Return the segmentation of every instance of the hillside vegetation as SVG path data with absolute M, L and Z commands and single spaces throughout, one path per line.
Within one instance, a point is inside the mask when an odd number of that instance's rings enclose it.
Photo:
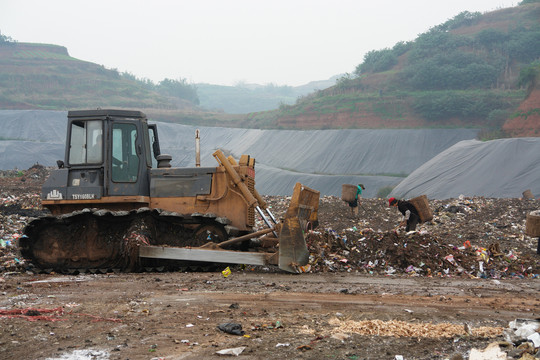
M 294 104 L 298 97 L 304 96 L 315 91 L 324 89 L 335 85 L 339 76 L 335 76 L 327 80 L 312 81 L 307 84 L 299 86 L 280 86 L 273 84 L 262 85 L 239 83 L 234 86 L 227 86 L 207 84 L 196 84 L 197 93 L 200 100 L 200 106 L 211 111 L 223 112 L 233 114 L 242 114 L 276 109 L 283 104 Z
M 295 105 L 282 105 L 278 110 L 250 114 L 246 125 L 274 128 L 354 128 L 361 127 L 376 128 L 393 127 L 391 128 L 458 126 L 482 127 L 488 131 L 499 132 L 505 121 L 520 115 L 516 110 L 520 104 L 533 90 L 540 63 L 540 3 L 536 1 L 525 1 L 519 6 L 483 14 L 464 12 L 418 36 L 414 41 L 397 43 L 391 48 L 370 51 L 366 54 L 362 63 L 357 66 L 354 73 L 340 78 L 335 86 L 298 99 Z
M 78 108 L 110 107 L 121 108 L 135 108 L 143 110 L 149 115 L 158 120 L 192 124 L 219 125 L 226 126 L 242 119 L 244 115 L 230 115 L 277 108 L 282 103 L 294 103 L 298 96 L 307 94 L 315 89 L 323 89 L 334 84 L 336 79 L 309 83 L 303 86 L 293 87 L 288 86 L 239 84 L 235 86 L 224 86 L 205 84 L 190 84 L 184 79 L 165 79 L 157 83 L 141 78 L 129 73 L 121 73 L 114 69 L 108 69 L 103 66 L 71 57 L 65 47 L 45 44 L 20 43 L 0 33 L 0 109 L 40 109 L 63 110 Z
M 195 87 L 182 79 L 175 80 L 165 79 L 157 84 L 144 79 L 139 79 L 130 73 L 120 73 L 115 69 L 108 69 L 103 66 L 71 57 L 65 47 L 45 44 L 19 43 L 6 36 L 0 34 L 0 109 L 31 109 L 62 110 L 105 107 L 139 109 L 156 119 L 175 122 L 194 123 L 205 121 L 209 124 L 228 120 L 226 116 L 220 115 L 220 120 L 214 120 L 212 112 L 203 112 L 197 107 L 199 100 Z
M 0 33 L 0 109 L 42 109 L 61 110 L 98 107 L 133 108 L 146 112 L 152 119 L 194 125 L 297 129 L 358 128 L 475 127 L 484 128 L 486 137 L 514 135 L 521 120 L 533 121 L 540 107 L 535 99 L 540 70 L 540 0 L 524 0 L 518 6 L 487 13 L 464 12 L 418 36 L 414 41 L 397 43 L 393 47 L 368 52 L 352 74 L 302 88 L 275 85 L 255 86 L 242 84 L 232 87 L 204 84 L 188 84 L 185 79 L 165 79 L 158 83 L 71 57 L 65 47 L 54 45 L 19 43 Z M 521 133 L 521 137 L 539 132 L 533 123 L 533 129 Z M 509 121 L 513 121 L 512 127 L 505 126 Z

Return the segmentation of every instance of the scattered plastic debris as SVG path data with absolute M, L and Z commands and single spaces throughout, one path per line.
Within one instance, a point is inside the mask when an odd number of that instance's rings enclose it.
M 110 355 L 107 351 L 101 350 L 86 349 L 84 350 L 75 350 L 69 353 L 64 354 L 59 357 L 51 358 L 47 358 L 44 360 L 106 360 L 110 359 Z
M 507 354 L 500 349 L 498 343 L 490 343 L 484 350 L 472 349 L 470 353 L 469 360 L 507 360 Z
M 231 273 L 231 271 L 230 267 L 225 268 L 222 272 L 223 275 L 226 279 Z
M 510 322 L 508 327 L 504 333 L 506 341 L 513 343 L 517 343 L 522 342 L 528 339 L 535 342 L 535 347 L 539 347 L 535 341 L 536 337 L 535 334 L 539 335 L 540 329 L 540 321 L 536 320 L 524 319 L 517 319 Z M 528 338 L 531 337 L 531 339 Z
M 238 323 L 222 323 L 217 326 L 218 329 L 224 332 L 235 335 L 240 335 L 241 337 L 245 333 L 242 329 L 242 325 Z
M 236 347 L 238 348 L 233 348 L 220 350 L 216 352 L 217 354 L 222 355 L 229 355 L 238 356 L 244 351 L 246 347 Z

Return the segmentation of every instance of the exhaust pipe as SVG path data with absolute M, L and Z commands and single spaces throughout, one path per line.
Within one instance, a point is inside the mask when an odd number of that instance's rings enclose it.
M 195 165 L 196 167 L 200 167 L 200 130 L 198 129 L 196 129 L 195 140 L 195 148 L 196 154 Z

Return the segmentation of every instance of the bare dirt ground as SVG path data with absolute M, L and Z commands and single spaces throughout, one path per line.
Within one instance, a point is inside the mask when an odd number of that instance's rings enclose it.
M 0 173 L 0 217 L 2 246 L 0 252 L 0 359 L 203 359 L 235 356 L 216 354 L 220 351 L 236 349 L 242 359 L 396 359 L 400 354 L 405 359 L 468 359 L 476 349 L 482 350 L 496 341 L 506 357 L 516 359 L 539 356 L 536 349 L 515 335 L 508 323 L 515 319 L 540 319 L 540 256 L 536 254 L 537 240 L 524 235 L 525 215 L 540 206 L 535 200 L 466 198 L 429 202 L 434 214 L 433 222 L 420 225 L 418 233 L 407 235 L 393 230 L 399 221 L 397 210 L 388 208 L 385 199 L 364 199 L 357 218 L 352 217 L 347 206 L 336 197 L 322 197 L 320 204 L 320 226 L 309 233 L 310 264 L 303 275 L 285 274 L 271 267 L 231 266 L 232 273 L 226 278 L 222 272 L 150 272 L 127 274 L 35 274 L 27 271 L 32 266 L 18 257 L 13 244 L 30 217 L 42 212 L 37 195 L 47 171 L 37 168 L 16 174 Z M 281 214 L 289 202 L 284 196 L 267 198 L 275 214 Z M 222 324 L 241 324 L 241 332 L 232 335 L 217 328 Z

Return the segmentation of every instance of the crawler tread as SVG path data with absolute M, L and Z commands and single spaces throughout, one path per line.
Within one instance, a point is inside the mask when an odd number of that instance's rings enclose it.
M 85 209 L 57 216 L 48 215 L 35 219 L 28 224 L 19 244 L 22 256 L 33 264 L 36 271 L 67 273 L 83 273 L 136 272 L 149 268 L 153 271 L 165 271 L 179 268 L 178 262 L 170 260 L 141 259 L 138 255 L 138 247 L 146 245 L 158 245 L 182 247 L 186 246 L 195 247 L 203 245 L 201 237 L 195 236 L 195 231 L 202 226 L 208 225 L 222 228 L 227 219 L 219 218 L 212 214 L 198 214 L 186 215 L 157 209 L 142 208 L 130 211 L 112 211 L 105 209 Z

